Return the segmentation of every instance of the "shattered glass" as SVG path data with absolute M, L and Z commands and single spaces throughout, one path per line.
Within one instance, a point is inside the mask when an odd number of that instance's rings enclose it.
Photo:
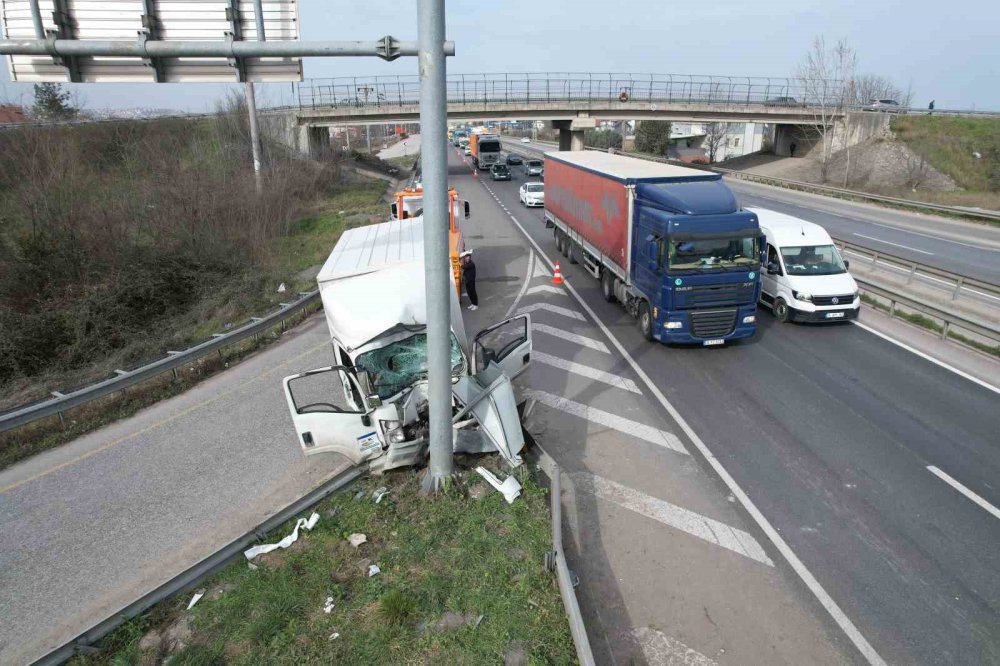
M 387 399 L 417 382 L 427 379 L 427 334 L 419 334 L 360 355 L 355 362 L 359 369 L 367 371 L 372 386 L 380 398 Z M 464 375 L 465 360 L 456 337 L 451 334 L 451 354 L 452 376 Z

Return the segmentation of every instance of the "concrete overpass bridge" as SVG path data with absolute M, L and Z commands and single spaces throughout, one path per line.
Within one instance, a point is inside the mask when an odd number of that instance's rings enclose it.
M 831 124 L 844 116 L 841 82 L 782 78 L 639 74 L 551 73 L 454 74 L 447 77 L 448 120 L 548 120 L 560 131 L 560 145 L 563 150 L 583 147 L 583 132 L 603 120 L 655 120 L 713 122 L 757 122 L 777 124 L 776 143 L 780 145 L 784 134 L 791 135 L 794 126 L 815 125 L 820 118 Z M 310 153 L 325 139 L 323 127 L 419 121 L 419 76 L 387 76 L 366 78 L 307 79 L 298 86 L 298 109 L 281 112 L 293 114 L 299 148 Z

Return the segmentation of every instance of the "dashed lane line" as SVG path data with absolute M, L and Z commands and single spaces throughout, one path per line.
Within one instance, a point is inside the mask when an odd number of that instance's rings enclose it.
M 527 397 L 552 408 L 637 438 L 679 453 L 687 455 L 687 451 L 677 436 L 670 432 L 663 430 L 602 410 L 559 396 L 542 391 L 529 389 L 524 392 Z
M 604 353 L 610 354 L 610 350 L 603 342 L 584 336 L 576 334 L 543 324 L 532 322 L 532 330 L 562 339 L 569 342 L 595 350 Z
M 532 351 L 531 361 L 541 363 L 609 385 L 613 387 L 641 395 L 643 393 L 632 380 L 578 363 L 537 351 Z
M 996 518 L 1000 519 L 1000 509 L 994 506 L 976 493 L 963 485 L 952 477 L 935 466 L 932 465 L 927 467 L 930 472 L 939 478 L 970 500 L 992 515 Z
M 729 526 L 723 523 L 599 476 L 583 473 L 572 473 L 571 477 L 575 489 L 589 492 L 595 496 L 703 540 L 768 566 L 774 566 L 773 562 L 753 536 L 746 532 Z

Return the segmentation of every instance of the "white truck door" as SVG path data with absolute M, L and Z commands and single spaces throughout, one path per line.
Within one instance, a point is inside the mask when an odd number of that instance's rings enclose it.
M 453 386 L 453 394 L 462 407 L 452 421 L 462 420 L 470 411 L 479 423 L 482 430 L 498 451 L 513 468 L 519 465 L 523 462 L 519 454 L 524 446 L 524 442 L 516 400 L 510 378 L 504 374 L 494 362 L 473 377 L 466 376 L 459 379 Z
M 477 334 L 474 340 L 474 360 L 476 373 L 482 372 L 490 363 L 494 363 L 512 380 L 525 370 L 530 362 L 532 346 L 530 315 L 522 314 L 495 324 Z
M 357 465 L 381 454 L 382 450 L 377 428 L 372 419 L 372 412 L 351 369 L 343 366 L 333 366 L 312 370 L 284 378 L 283 382 L 286 398 L 300 445 L 305 455 L 333 452 L 340 453 Z

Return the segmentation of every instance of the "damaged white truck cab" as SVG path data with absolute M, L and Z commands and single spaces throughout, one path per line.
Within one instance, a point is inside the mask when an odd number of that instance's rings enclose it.
M 426 320 L 422 217 L 350 229 L 343 234 L 317 277 L 336 364 L 284 378 L 284 390 L 300 446 L 306 455 L 338 452 L 357 464 L 368 463 L 373 472 L 421 463 L 426 456 L 428 429 L 427 415 Z M 453 288 L 451 310 L 454 451 L 472 453 L 497 451 L 513 466 L 520 464 L 523 441 L 512 380 L 527 367 L 532 349 L 530 318 L 524 314 L 498 323 L 479 333 L 469 347 L 456 292 Z

